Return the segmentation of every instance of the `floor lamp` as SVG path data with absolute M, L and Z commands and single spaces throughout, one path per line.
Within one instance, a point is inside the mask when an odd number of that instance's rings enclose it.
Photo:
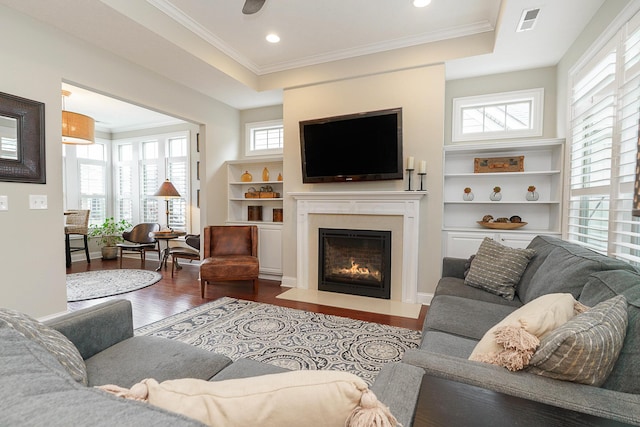
M 171 229 L 169 222 L 169 216 L 170 212 L 169 207 L 169 199 L 174 198 L 180 198 L 180 195 L 172 183 L 167 178 L 162 184 L 158 190 L 153 196 L 161 197 L 165 198 L 166 206 L 166 225 L 168 229 Z

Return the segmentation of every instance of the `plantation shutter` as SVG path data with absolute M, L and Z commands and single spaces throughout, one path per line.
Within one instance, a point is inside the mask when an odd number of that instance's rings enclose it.
M 638 17 L 636 16 L 585 65 L 571 76 L 571 102 L 569 199 L 567 214 L 567 240 L 576 242 L 602 253 L 634 263 L 639 263 L 638 221 L 631 217 L 638 132 L 638 108 L 640 104 L 638 52 Z

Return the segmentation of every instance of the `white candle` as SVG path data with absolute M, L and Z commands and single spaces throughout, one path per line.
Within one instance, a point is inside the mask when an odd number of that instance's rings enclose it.
M 420 163 L 419 173 L 424 174 L 426 174 L 426 161 L 424 160 L 423 159 Z
M 412 170 L 414 169 L 414 157 L 412 156 L 410 157 L 408 157 L 407 164 L 407 169 Z

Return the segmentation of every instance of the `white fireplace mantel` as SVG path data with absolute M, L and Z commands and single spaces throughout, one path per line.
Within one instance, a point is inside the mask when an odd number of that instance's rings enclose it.
M 419 214 L 420 200 L 428 193 L 416 191 L 361 191 L 357 192 L 292 192 L 286 193 L 296 200 L 297 218 L 297 288 L 308 289 L 309 282 L 309 245 L 309 215 L 335 214 L 348 215 L 378 215 L 401 216 L 403 220 L 402 260 L 402 302 L 411 303 L 417 303 L 419 244 Z

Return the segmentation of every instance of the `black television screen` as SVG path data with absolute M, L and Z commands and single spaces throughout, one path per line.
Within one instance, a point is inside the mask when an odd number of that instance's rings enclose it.
M 299 122 L 300 133 L 303 183 L 385 180 L 403 179 L 402 130 L 402 108 L 384 110 L 304 121 Z

